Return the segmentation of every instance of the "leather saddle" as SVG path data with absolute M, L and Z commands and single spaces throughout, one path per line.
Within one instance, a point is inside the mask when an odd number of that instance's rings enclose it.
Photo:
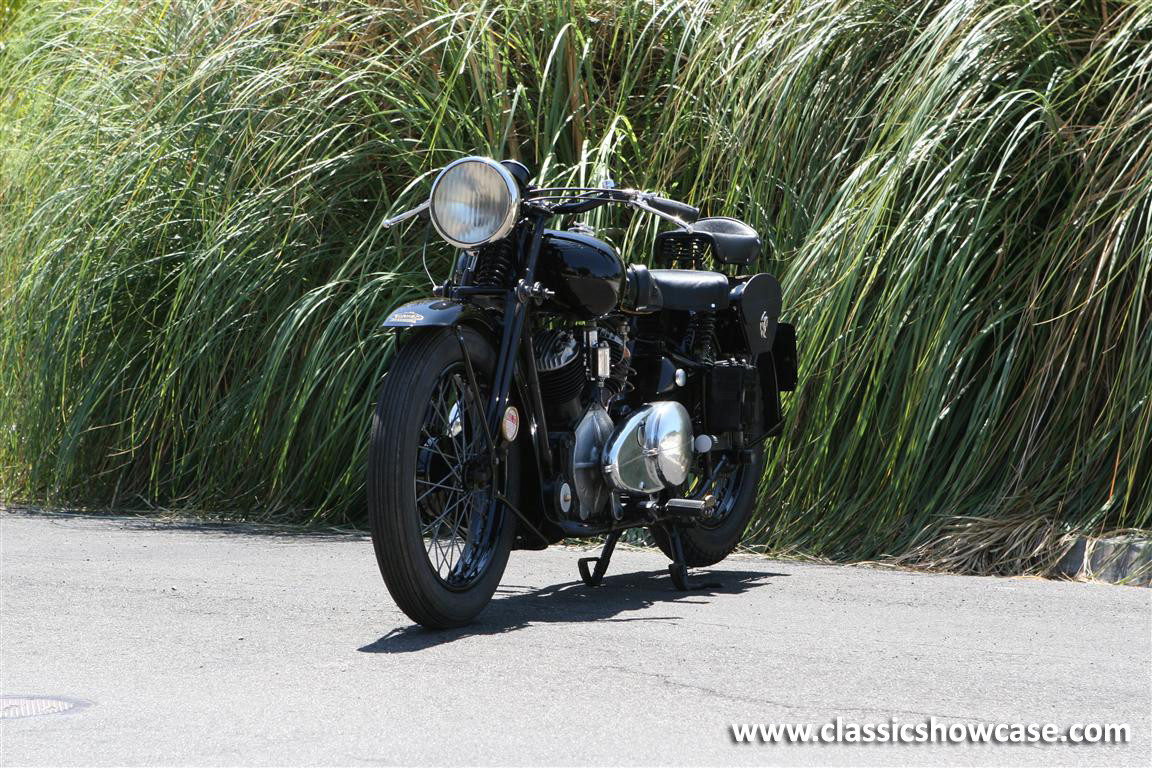
M 632 265 L 628 271 L 629 293 L 634 311 L 649 312 L 664 309 L 696 311 L 722 309 L 729 306 L 729 295 L 734 282 L 724 273 L 700 269 L 648 269 L 641 265 Z M 656 260 L 666 264 L 685 263 L 695 265 L 701 264 L 707 254 L 720 264 L 746 266 L 753 264 L 761 251 L 761 238 L 750 226 L 736 219 L 724 217 L 710 217 L 695 222 L 692 231 L 680 229 L 662 233 L 656 237 Z

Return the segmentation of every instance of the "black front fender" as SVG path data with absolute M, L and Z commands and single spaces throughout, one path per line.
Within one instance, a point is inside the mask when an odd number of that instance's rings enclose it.
M 382 323 L 382 327 L 399 329 L 423 327 L 452 327 L 464 322 L 472 322 L 480 324 L 487 328 L 493 328 L 493 320 L 485 313 L 473 305 L 454 300 L 437 298 L 427 298 L 406 303 L 394 309 Z

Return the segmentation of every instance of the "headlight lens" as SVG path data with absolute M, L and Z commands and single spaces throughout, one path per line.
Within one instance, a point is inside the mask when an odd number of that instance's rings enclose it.
M 520 203 L 519 187 L 509 171 L 500 164 L 488 158 L 478 157 L 466 157 L 451 163 L 442 170 L 432 186 L 430 212 L 433 225 L 445 240 L 458 248 L 471 249 L 506 236 L 514 226 Z

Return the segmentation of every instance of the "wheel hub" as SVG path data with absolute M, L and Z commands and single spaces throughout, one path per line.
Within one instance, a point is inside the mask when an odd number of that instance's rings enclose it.
M 463 468 L 462 474 L 465 486 L 469 490 L 486 490 L 491 486 L 493 475 L 492 467 L 486 456 L 479 456 L 467 460 Z

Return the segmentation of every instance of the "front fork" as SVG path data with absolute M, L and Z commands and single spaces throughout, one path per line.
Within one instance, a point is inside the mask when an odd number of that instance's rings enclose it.
M 528 241 L 518 284 L 504 291 L 503 322 L 491 392 L 484 413 L 484 437 L 490 449 L 489 453 L 493 471 L 507 445 L 500 439 L 502 422 L 510 401 L 512 385 L 518 385 L 521 404 L 531 412 L 523 414 L 540 472 L 545 478 L 552 473 L 552 459 L 531 339 L 529 310 L 539 292 L 534 279 L 547 218 L 537 216 L 527 237 Z M 458 326 L 455 331 L 464 361 L 472 392 L 481 392 L 461 330 Z M 505 497 L 503 502 L 538 537 L 547 544 L 550 540 Z M 517 377 L 518 357 L 520 373 Z
M 517 356 L 523 356 L 525 370 L 521 374 L 521 380 L 525 380 L 533 415 L 538 422 L 543 420 L 542 403 L 532 353 L 530 335 L 523 332 L 528 322 L 528 311 L 538 292 L 534 278 L 547 218 L 536 217 L 527 238 L 522 270 L 516 285 L 503 289 L 449 285 L 437 290 L 437 294 L 453 300 L 465 300 L 469 297 L 482 296 L 503 296 L 504 304 L 497 361 L 489 397 L 484 413 L 489 442 L 500 433 L 501 422 L 508 406 L 518 364 Z M 477 383 L 472 363 L 458 326 L 456 333 L 474 392 Z
M 540 390 L 531 338 L 529 311 L 539 297 L 535 274 L 547 221 L 546 217 L 538 216 L 534 220 L 525 251 L 519 282 L 505 291 L 504 318 L 492 391 L 486 417 L 493 435 L 497 434 L 509 403 L 513 383 L 517 381 L 521 390 L 521 405 L 531 411 L 527 417 L 540 470 L 546 476 L 551 473 L 552 459 L 544 413 L 543 400 Z M 519 357 L 520 377 L 516 376 Z

